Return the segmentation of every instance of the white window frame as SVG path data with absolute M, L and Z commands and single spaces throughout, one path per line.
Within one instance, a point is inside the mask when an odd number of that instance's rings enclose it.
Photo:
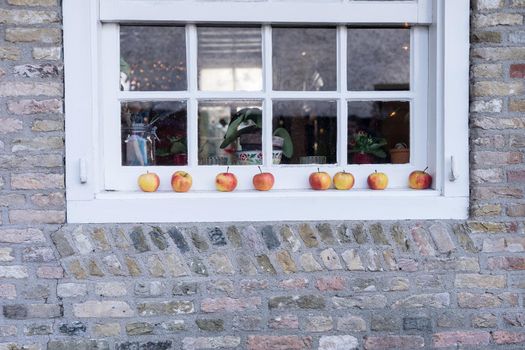
M 64 17 L 67 217 L 68 222 L 173 222 L 334 220 L 465 219 L 468 215 L 469 173 L 468 138 L 469 0 L 371 1 L 307 1 L 299 5 L 291 1 L 247 2 L 214 1 L 88 0 L 83 1 L 63 0 Z M 117 149 L 120 153 L 120 118 L 102 118 L 109 109 L 119 115 L 115 102 L 129 93 L 110 88 L 106 81 L 108 76 L 118 77 L 117 59 L 109 65 L 106 58 L 118 56 L 118 23 L 148 23 L 156 21 L 174 23 L 210 23 L 214 22 L 346 24 L 380 23 L 425 25 L 429 30 L 415 29 L 412 39 L 428 48 L 428 59 L 413 60 L 411 77 L 429 68 L 428 89 L 414 88 L 415 79 L 411 79 L 411 91 L 406 92 L 407 98 L 413 98 L 416 90 L 418 106 L 411 108 L 411 116 L 422 107 L 427 109 L 422 129 L 428 132 L 416 142 L 414 138 L 414 117 L 411 118 L 411 135 L 416 144 L 426 143 L 426 155 L 414 157 L 410 165 L 372 165 L 347 167 L 356 177 L 356 189 L 349 191 L 316 191 L 296 188 L 290 189 L 297 183 L 306 188 L 310 167 L 303 167 L 304 176 L 297 179 L 297 167 L 279 167 L 277 176 L 281 181 L 275 190 L 263 193 L 248 189 L 253 173 L 252 167 L 234 167 L 241 186 L 240 191 L 221 193 L 211 190 L 176 193 L 169 191 L 169 178 L 175 167 L 154 167 L 154 171 L 161 175 L 161 192 L 149 193 L 128 190 L 132 185 L 129 179 L 135 179 L 144 169 L 118 166 L 108 149 L 115 148 L 115 142 L 103 134 L 118 131 Z M 394 188 L 379 192 L 365 189 L 366 175 L 375 169 L 384 170 L 395 183 L 405 182 L 411 170 L 424 167 L 428 163 L 434 177 L 434 189 L 422 191 Z M 344 147 L 346 136 L 346 100 L 338 104 L 338 160 L 347 159 Z M 190 156 L 196 148 L 196 129 L 188 129 Z M 263 129 L 266 134 L 271 133 L 271 108 L 265 105 L 267 116 Z M 346 45 L 346 29 L 338 27 L 338 46 Z M 205 172 L 194 166 L 191 170 L 195 182 L 203 178 Z M 338 76 L 339 91 L 346 90 L 346 76 Z M 188 57 L 188 68 L 196 69 L 194 63 L 196 48 Z M 306 98 L 308 94 L 282 93 L 282 96 Z M 237 97 L 254 98 L 255 93 L 234 93 Z M 341 166 L 322 167 L 333 175 Z M 169 94 L 150 93 L 152 98 L 168 98 Z M 189 104 L 188 117 L 196 113 L 195 104 Z M 338 64 L 346 64 L 346 56 L 339 53 Z M 388 99 L 389 95 L 375 92 L 379 100 Z M 271 62 L 271 52 L 265 51 L 265 63 Z M 263 143 L 266 153 L 271 154 L 271 144 Z M 189 35 L 196 36 L 195 25 L 190 25 Z M 265 26 L 263 39 L 271 34 L 269 27 Z M 348 99 L 362 97 L 348 92 Z M 195 155 L 189 165 L 197 165 Z M 266 102 L 273 96 L 265 94 Z M 123 170 L 129 173 L 121 177 Z

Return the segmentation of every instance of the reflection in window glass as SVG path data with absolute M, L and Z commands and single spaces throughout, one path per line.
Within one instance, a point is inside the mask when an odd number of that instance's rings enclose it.
M 198 73 L 199 89 L 205 91 L 262 91 L 262 41 L 260 28 L 198 27 Z
M 122 25 L 120 29 L 120 89 L 124 91 L 179 91 L 187 89 L 186 66 L 186 44 L 184 27 L 164 26 L 128 26 Z
M 137 102 L 121 102 L 121 133 L 122 155 L 122 165 L 127 166 L 177 165 L 187 165 L 187 118 L 186 101 Z
M 272 29 L 273 51 L 273 90 L 302 91 L 313 91 L 336 90 L 337 82 L 336 76 L 337 60 L 336 28 L 284 28 L 274 27 Z
M 348 28 L 348 89 L 354 91 L 409 90 L 410 72 L 410 29 L 406 28 L 359 29 L 355 28 Z
M 409 163 L 410 143 L 410 106 L 409 102 L 403 101 L 353 101 L 348 103 L 348 164 L 355 164 L 391 163 L 398 164 Z
M 282 128 L 289 133 L 293 147 L 292 153 L 289 157 L 283 156 L 281 164 L 331 164 L 336 163 L 337 145 L 337 106 L 335 101 L 273 101 L 273 130 L 274 134 L 281 134 L 278 130 Z M 285 143 L 281 148 L 286 149 Z M 274 150 L 278 149 L 274 143 Z
M 199 165 L 262 165 L 262 103 L 258 101 L 207 101 L 199 103 L 198 116 L 198 131 Z

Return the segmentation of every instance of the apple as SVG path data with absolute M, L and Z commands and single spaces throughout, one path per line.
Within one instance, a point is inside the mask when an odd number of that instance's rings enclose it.
M 367 181 L 369 188 L 373 190 L 384 190 L 388 185 L 388 178 L 386 174 L 384 173 L 379 172 L 379 174 L 376 169 L 376 171 L 368 176 Z
M 237 184 L 237 180 L 236 176 L 232 173 L 229 173 L 229 167 L 228 167 L 225 173 L 219 173 L 216 177 L 215 181 L 215 185 L 217 190 L 223 192 L 230 192 L 234 190 L 236 188 Z
M 260 167 L 258 167 L 260 172 L 259 174 L 254 175 L 253 180 L 253 185 L 256 190 L 263 191 L 268 191 L 272 189 L 275 180 L 273 174 L 266 172 L 263 173 Z
M 432 183 L 432 176 L 425 171 L 429 168 L 428 167 L 421 171 L 414 171 L 410 173 L 409 178 L 409 187 L 412 189 L 429 189 Z
M 329 174 L 325 172 L 320 172 L 319 168 L 318 171 L 313 173 L 309 176 L 309 182 L 312 189 L 317 190 L 326 190 L 330 188 L 331 184 L 331 178 Z
M 348 173 L 343 170 L 342 172 L 338 172 L 334 175 L 333 180 L 334 185 L 336 189 L 341 190 L 350 190 L 354 185 L 355 181 L 354 176 L 350 173 Z
M 158 175 L 154 173 L 146 172 L 148 173 L 142 174 L 140 175 L 138 179 L 138 185 L 141 190 L 145 192 L 155 192 L 158 188 L 160 184 L 160 179 Z
M 190 174 L 184 171 L 177 171 L 172 175 L 171 180 L 171 184 L 173 191 L 178 192 L 188 192 L 192 185 L 192 178 Z

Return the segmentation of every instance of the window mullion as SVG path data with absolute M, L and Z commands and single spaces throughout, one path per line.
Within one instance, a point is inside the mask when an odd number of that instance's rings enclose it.
M 197 38 L 197 29 L 195 25 L 191 24 L 186 26 L 187 56 L 188 91 L 190 97 L 187 101 L 187 132 L 188 162 L 188 166 L 198 166 L 198 102 L 195 96 L 198 89 L 197 56 L 198 45 Z
M 263 158 L 263 165 L 266 167 L 273 165 L 273 160 L 272 153 L 273 155 L 272 128 L 272 118 L 273 118 L 271 93 L 273 89 L 272 84 L 273 75 L 272 74 L 272 30 L 271 25 L 262 25 L 263 37 L 263 83 L 265 95 L 263 107 L 263 125 L 262 136 Z
M 348 142 L 348 119 L 347 114 L 348 107 L 346 99 L 344 97 L 347 90 L 347 30 L 346 26 L 338 26 L 338 70 L 337 68 L 338 75 L 338 90 L 339 94 L 338 105 L 338 129 L 337 152 L 337 161 L 340 166 L 344 166 L 347 164 Z

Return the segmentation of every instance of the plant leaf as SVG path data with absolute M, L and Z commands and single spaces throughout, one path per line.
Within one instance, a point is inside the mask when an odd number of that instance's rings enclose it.
M 370 152 L 372 154 L 377 157 L 382 158 L 386 158 L 386 154 L 384 150 L 380 149 L 378 150 L 377 150 Z
M 282 149 L 284 157 L 291 158 L 293 155 L 293 142 L 291 137 L 287 130 L 283 128 L 278 128 L 274 131 L 273 136 L 277 136 L 283 138 L 284 140 Z
M 224 137 L 224 139 L 220 146 L 221 149 L 225 148 L 233 142 L 239 135 L 239 133 L 237 129 L 239 125 L 243 122 L 243 118 L 239 117 L 232 121 L 231 121 L 226 133 Z

